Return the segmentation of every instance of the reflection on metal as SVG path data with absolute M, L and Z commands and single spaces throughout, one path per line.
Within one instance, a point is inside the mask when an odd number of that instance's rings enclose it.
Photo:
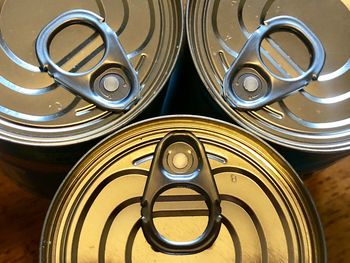
M 0 5 L 0 14 L 2 22 L 0 26 L 0 59 L 2 63 L 0 67 L 0 88 L 2 96 L 0 100 L 0 138 L 21 143 L 35 145 L 65 145 L 90 140 L 107 134 L 126 124 L 148 106 L 164 85 L 171 72 L 179 53 L 183 34 L 182 2 L 168 0 L 164 1 L 147 0 L 134 6 L 125 0 L 115 1 L 96 0 L 90 1 L 60 1 L 53 4 L 49 1 L 34 0 L 29 3 L 32 11 L 28 16 L 28 1 L 15 2 L 11 1 L 2 1 Z M 117 34 L 126 56 L 137 73 L 139 91 L 136 96 L 126 90 L 123 85 L 119 92 L 102 92 L 105 100 L 117 99 L 124 97 L 140 99 L 137 104 L 127 103 L 119 108 L 120 112 L 112 114 L 101 107 L 91 106 L 91 100 L 86 96 L 76 96 L 52 80 L 47 73 L 42 73 L 35 64 L 37 60 L 34 44 L 41 29 L 59 15 L 74 9 L 88 10 L 104 18 L 113 31 Z M 105 49 L 99 34 L 86 27 L 71 27 L 62 31 L 52 43 L 50 50 L 54 55 L 57 66 L 76 75 L 95 62 Z M 18 16 L 10 15 L 15 11 Z M 56 101 L 61 105 L 56 107 Z
M 189 3 L 187 26 L 191 51 L 198 71 L 214 99 L 233 120 L 258 135 L 274 143 L 290 148 L 309 152 L 342 153 L 350 149 L 350 125 L 349 121 L 350 93 L 349 89 L 350 71 L 349 59 L 350 46 L 345 44 L 349 42 L 350 12 L 342 1 L 312 0 L 306 6 L 302 0 L 293 1 L 283 0 L 278 1 L 272 0 L 246 1 L 203 1 L 195 0 Z M 255 29 L 265 21 L 283 15 L 294 17 L 304 22 L 312 30 L 323 45 L 327 55 L 323 69 L 319 76 L 317 81 L 310 82 L 308 86 L 298 92 L 293 92 L 275 103 L 257 110 L 244 111 L 238 110 L 225 97 L 224 86 L 224 78 L 228 71 L 228 65 L 234 64 L 237 60 L 239 51 Z M 307 52 L 303 53 L 296 44 L 296 40 L 276 34 L 266 38 L 264 47 L 260 49 L 261 58 L 270 68 L 273 72 L 283 78 L 304 74 L 309 58 Z M 324 14 L 328 14 L 322 21 L 318 18 Z M 238 81 L 238 85 L 245 83 L 243 79 Z M 327 32 L 332 32 L 338 37 L 333 37 Z
M 350 12 L 350 0 L 341 0 L 349 10 Z
M 308 85 L 310 81 L 317 79 L 325 63 L 325 52 L 322 44 L 311 30 L 302 22 L 295 18 L 287 16 L 278 16 L 264 22 L 250 37 L 225 75 L 224 84 L 224 96 L 232 106 L 241 110 L 256 110 L 277 100 L 280 100 L 291 93 L 301 89 Z M 262 43 L 266 36 L 270 36 L 271 34 L 280 31 L 286 31 L 294 34 L 302 40 L 309 50 L 312 61 L 307 71 L 295 78 L 282 78 L 273 74 L 269 68 L 263 62 L 260 55 Z M 249 91 L 245 85 L 248 79 L 255 79 L 256 85 Z
M 130 126 L 119 132 L 97 147 L 78 164 L 61 187 L 51 206 L 43 232 L 40 257 L 42 262 L 230 262 L 326 262 L 324 238 L 314 205 L 299 178 L 284 160 L 270 148 L 259 140 L 234 126 L 205 118 L 191 117 L 169 117 L 151 120 Z M 196 245 L 201 239 L 194 239 L 210 222 L 211 207 L 218 207 L 213 200 L 220 198 L 221 227 L 210 247 L 204 246 L 199 249 Z M 153 242 L 149 231 L 145 230 L 145 222 L 150 222 L 150 215 L 156 227 L 156 239 L 164 237 L 173 241 L 165 247 Z M 182 167 L 171 166 L 175 155 L 180 152 L 193 154 L 193 162 L 187 162 L 187 166 Z M 223 163 L 214 158 L 208 159 L 200 153 L 203 149 L 209 155 L 221 156 L 227 160 Z M 202 147 L 198 152 L 196 146 L 196 139 Z M 145 217 L 144 210 L 147 206 L 149 212 Z M 203 159 L 208 165 L 200 165 Z M 188 187 L 199 192 L 188 191 Z M 152 162 L 150 157 L 156 155 Z M 203 234 L 211 233 L 204 230 Z

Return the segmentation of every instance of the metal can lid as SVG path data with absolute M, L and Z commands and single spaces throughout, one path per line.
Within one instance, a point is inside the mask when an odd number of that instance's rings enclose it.
M 260 140 L 237 127 L 211 119 L 188 116 L 178 116 L 153 119 L 129 126 L 116 133 L 97 146 L 82 159 L 71 172 L 54 198 L 45 223 L 41 243 L 41 261 L 46 262 L 146 262 L 233 262 L 274 261 L 283 262 L 326 262 L 324 237 L 315 207 L 301 180 L 288 164 L 273 150 Z M 209 187 L 206 194 L 215 197 L 216 189 L 221 201 L 221 227 L 213 244 L 209 248 L 193 253 L 168 253 L 156 252 L 148 242 L 148 236 L 142 225 L 145 215 L 141 210 L 145 208 L 150 181 L 158 159 L 159 146 L 174 131 L 189 132 L 204 146 L 206 158 L 210 164 L 210 172 L 217 187 Z M 176 188 L 170 188 L 158 195 L 153 207 L 154 223 L 161 236 L 176 242 L 192 241 L 204 231 L 206 225 L 210 219 L 208 215 L 211 210 L 202 194 L 192 191 L 195 187 L 185 188 L 178 184 Z M 163 169 L 183 169 L 196 166 L 201 160 L 192 156 L 197 152 L 194 146 L 185 151 L 186 158 L 180 154 L 184 142 L 173 140 L 171 146 L 164 144 Z M 157 180 L 158 185 L 166 182 L 162 180 Z M 179 171 L 178 176 L 184 175 Z
M 123 126 L 145 109 L 162 88 L 170 74 L 178 56 L 183 34 L 183 13 L 181 1 L 144 1 L 134 4 L 128 1 L 104 1 L 100 0 L 78 1 L 36 1 L 3 1 L 0 5 L 0 93 L 0 138 L 18 143 L 34 145 L 66 145 L 85 141 L 105 135 Z M 53 20 L 66 12 L 78 9 L 90 11 L 103 18 L 105 23 L 117 34 L 120 43 L 137 75 L 140 88 L 135 104 L 118 113 L 114 113 L 98 107 L 60 85 L 46 72 L 41 71 L 36 52 L 36 41 L 41 31 Z M 62 69 L 68 72 L 82 73 L 87 72 L 101 61 L 106 48 L 106 39 L 87 24 L 74 24 L 64 28 L 50 40 L 49 52 L 53 61 Z M 120 79 L 103 79 L 106 93 L 112 93 L 117 90 L 123 93 L 116 99 L 123 99 L 129 92 L 122 90 L 124 82 Z
M 237 122 L 244 127 L 267 140 L 291 148 L 312 152 L 335 152 L 350 150 L 350 93 L 349 89 L 350 77 L 349 43 L 350 2 L 346 0 L 341 0 L 330 2 L 326 0 L 298 1 L 279 0 L 259 1 L 218 1 L 206 2 L 195 0 L 188 4 L 188 14 L 187 27 L 191 50 L 197 68 L 208 90 L 218 104 Z M 317 81 L 311 81 L 304 89 L 290 94 L 271 104 L 256 110 L 245 111 L 237 110 L 225 100 L 223 86 L 225 75 L 238 56 L 244 45 L 253 32 L 266 21 L 279 16 L 290 16 L 298 19 L 306 24 L 322 43 L 326 52 L 326 58 L 324 67 Z M 265 37 L 260 48 L 260 55 L 263 62 L 274 74 L 284 78 L 297 78 L 308 66 L 310 62 L 310 51 L 299 38 L 285 32 L 277 32 Z M 256 82 L 253 84 L 251 92 L 254 96 Z

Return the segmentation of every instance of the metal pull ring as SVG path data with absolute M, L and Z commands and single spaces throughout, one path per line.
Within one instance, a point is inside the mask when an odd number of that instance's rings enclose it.
M 253 33 L 247 41 L 237 58 L 226 73 L 223 85 L 225 99 L 230 103 L 232 107 L 242 110 L 253 110 L 258 109 L 275 101 L 291 93 L 304 87 L 312 80 L 316 80 L 321 72 L 325 62 L 326 55 L 322 44 L 313 32 L 302 22 L 294 17 L 284 16 L 280 16 L 268 20 Z M 262 60 L 260 53 L 261 44 L 264 38 L 275 32 L 286 31 L 294 34 L 302 40 L 308 49 L 312 57 L 311 65 L 306 72 L 295 78 L 283 78 L 272 73 Z
M 219 196 L 218 192 L 203 145 L 191 132 L 171 132 L 157 145 L 150 172 L 145 188 L 141 203 L 142 207 L 141 211 L 142 219 L 142 228 L 146 239 L 153 249 L 164 253 L 177 254 L 191 254 L 200 252 L 206 249 L 212 245 L 216 239 L 219 233 L 221 225 L 221 209 Z M 156 199 L 165 191 L 177 187 L 189 188 L 204 196 L 209 210 L 209 218 L 207 227 L 203 234 L 195 240 L 190 242 L 173 242 L 166 239 L 158 232 L 154 224 L 152 213 Z
M 40 33 L 36 42 L 36 52 L 43 71 L 47 71 L 55 80 L 67 89 L 99 107 L 108 110 L 118 112 L 126 110 L 136 101 L 140 90 L 140 85 L 138 80 L 136 71 L 128 60 L 127 55 L 119 41 L 116 34 L 105 22 L 103 18 L 94 13 L 84 10 L 72 10 L 61 15 L 48 24 Z M 49 53 L 49 47 L 54 37 L 63 29 L 74 24 L 84 24 L 98 31 L 103 39 L 105 47 L 105 52 L 103 57 L 97 65 L 88 71 L 81 73 L 76 73 L 68 72 L 60 68 L 57 64 L 53 62 Z

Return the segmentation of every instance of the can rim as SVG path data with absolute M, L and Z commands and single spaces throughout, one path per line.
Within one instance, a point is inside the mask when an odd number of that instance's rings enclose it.
M 117 136 L 131 129 L 161 120 L 167 121 L 172 119 L 181 120 L 196 119 L 200 121 L 208 121 L 214 123 L 223 125 L 228 128 L 234 128 L 246 136 L 254 138 L 257 142 L 257 144 L 268 150 L 269 154 L 276 160 L 278 164 L 283 164 L 282 168 L 289 174 L 296 175 L 291 177 L 293 182 L 301 192 L 301 197 L 305 202 L 300 204 L 314 219 L 315 228 L 311 228 L 319 232 L 311 234 L 321 237 L 316 240 L 316 244 L 321 250 L 319 252 L 320 262 L 324 262 L 327 258 L 327 247 L 326 245 L 324 231 L 322 223 L 317 211 L 315 203 L 309 191 L 304 184 L 302 180 L 294 169 L 277 150 L 272 147 L 266 142 L 249 131 L 245 130 L 241 127 L 224 121 L 202 116 L 181 114 L 183 115 L 169 115 L 156 117 L 140 121 L 137 122 L 124 127 L 105 138 L 98 143 L 92 148 L 86 152 L 67 174 L 54 196 L 47 211 L 43 225 L 40 241 L 39 250 L 39 261 L 41 262 L 46 257 L 43 253 L 42 245 L 49 232 L 51 232 L 53 224 L 50 224 L 56 216 L 56 213 L 51 213 L 56 210 L 58 204 L 62 197 L 72 185 L 71 178 L 74 172 L 81 164 L 85 159 L 112 138 Z M 310 204 L 305 207 L 305 203 Z M 96 157 L 93 161 L 97 161 Z
M 256 136 L 280 146 L 287 147 L 291 149 L 298 150 L 305 152 L 322 154 L 339 153 L 347 154 L 348 151 L 350 151 L 350 141 L 344 145 L 344 141 L 337 142 L 330 144 L 324 144 L 326 143 L 319 144 L 302 142 L 281 137 L 268 132 L 262 129 L 257 125 L 254 125 L 249 122 L 245 122 L 243 117 L 239 115 L 239 114 L 236 110 L 230 111 L 229 112 L 228 105 L 222 103 L 214 92 L 215 88 L 202 70 L 204 68 L 203 63 L 201 57 L 196 55 L 195 38 L 195 34 L 193 30 L 192 24 L 190 22 L 190 11 L 191 13 L 190 6 L 195 2 L 188 2 L 186 12 L 186 30 L 187 38 L 189 42 L 189 48 L 193 62 L 196 68 L 197 72 L 201 79 L 203 84 L 210 95 L 225 113 L 241 126 L 248 130 Z
M 185 34 L 185 15 L 183 11 L 184 5 L 182 1 L 178 1 L 179 9 L 180 13 L 178 18 L 180 27 L 178 31 L 178 37 L 176 37 L 177 46 L 174 46 L 174 51 L 171 55 L 173 62 L 168 65 L 168 70 L 164 71 L 163 77 L 157 83 L 158 88 L 155 88 L 151 95 L 141 99 L 138 103 L 138 107 L 137 111 L 132 109 L 129 110 L 125 118 L 117 118 L 111 123 L 106 124 L 98 128 L 77 135 L 69 136 L 65 136 L 58 138 L 48 138 L 44 136 L 44 134 L 34 138 L 26 135 L 22 135 L 4 130 L 0 130 L 0 139 L 12 143 L 30 146 L 47 147 L 67 146 L 74 145 L 100 138 L 112 133 L 128 124 L 144 111 L 149 105 L 159 94 L 165 87 L 166 83 L 169 79 L 174 69 L 184 44 Z M 5 120 L 0 118 L 0 122 L 8 122 Z M 54 133 L 54 127 L 50 133 Z

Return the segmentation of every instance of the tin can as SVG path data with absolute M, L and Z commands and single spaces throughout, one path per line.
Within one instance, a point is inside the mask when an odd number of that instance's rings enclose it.
M 216 103 L 229 116 L 231 120 L 257 135 L 269 141 L 294 165 L 298 172 L 306 174 L 349 154 L 350 144 L 350 132 L 349 61 L 349 24 L 350 20 L 349 1 L 285 1 L 281 0 L 261 1 L 195 1 L 188 3 L 187 25 L 190 47 L 194 62 L 205 87 Z
M 132 1 L 104 1 L 100 0 L 78 1 L 34 1 L 3 1 L 0 5 L 1 14 L 0 51 L 0 113 L 1 165 L 26 184 L 31 183 L 34 190 L 48 191 L 48 185 L 59 182 L 81 155 L 102 137 L 129 123 L 137 116 L 147 108 L 147 116 L 159 115 L 161 108 L 161 102 L 150 104 L 161 91 L 171 73 L 178 56 L 183 36 L 183 9 L 181 1 L 140 1 L 136 4 Z
M 313 202 L 299 177 L 284 159 L 275 151 L 261 140 L 237 127 L 230 124 L 203 117 L 183 116 L 171 116 L 144 121 L 122 129 L 92 149 L 71 171 L 55 196 L 48 213 L 42 235 L 40 257 L 41 262 L 250 262 L 327 262 L 323 232 Z

